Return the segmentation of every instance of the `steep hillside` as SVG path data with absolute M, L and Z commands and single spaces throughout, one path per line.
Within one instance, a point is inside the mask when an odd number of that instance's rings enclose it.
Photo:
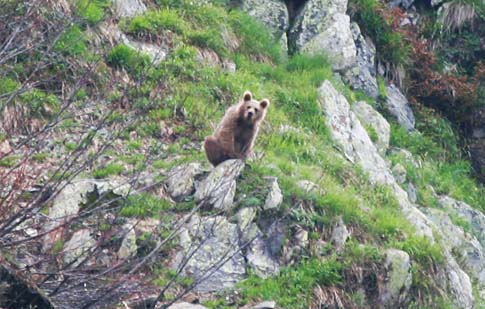
M 473 1 L 438 3 L 380 2 L 376 0 L 240 1 L 138 0 L 35 0 L 24 2 L 6 0 L 0 8 L 0 308 L 358 308 L 394 307 L 479 308 L 485 306 L 485 188 L 477 181 L 465 147 L 481 152 L 480 115 L 469 127 L 470 111 L 483 109 L 483 5 Z M 230 106 L 239 101 L 247 89 L 258 99 L 268 98 L 271 102 L 252 156 L 245 161 L 228 160 L 214 168 L 208 163 L 202 145 Z M 470 47 L 462 51 L 458 41 Z

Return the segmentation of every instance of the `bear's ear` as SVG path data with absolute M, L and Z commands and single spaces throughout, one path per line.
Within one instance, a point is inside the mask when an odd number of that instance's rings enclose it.
M 270 101 L 267 99 L 262 99 L 264 100 L 260 101 L 260 105 L 263 109 L 267 108 L 270 104 Z
M 243 96 L 243 100 L 246 102 L 247 101 L 251 101 L 252 99 L 252 93 L 249 91 L 245 91 Z

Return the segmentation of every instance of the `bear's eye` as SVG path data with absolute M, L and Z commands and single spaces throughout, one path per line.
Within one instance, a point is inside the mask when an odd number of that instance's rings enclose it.
M 257 107 L 256 109 L 255 107 L 255 113 L 259 112 L 258 111 Z
M 247 107 L 248 111 L 251 107 L 249 106 Z

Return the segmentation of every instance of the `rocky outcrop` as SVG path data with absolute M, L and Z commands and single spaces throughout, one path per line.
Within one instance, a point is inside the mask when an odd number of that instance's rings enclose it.
M 387 272 L 387 278 L 379 298 L 380 302 L 387 308 L 399 307 L 403 303 L 412 284 L 411 263 L 411 259 L 407 253 L 403 251 L 394 249 L 388 249 L 385 253 L 385 259 L 384 266 Z
M 284 2 L 279 0 L 241 0 L 241 8 L 245 11 L 251 16 L 265 25 L 275 38 L 280 38 L 284 34 L 285 34 L 289 27 L 289 16 L 287 8 Z
M 407 130 L 410 131 L 414 130 L 415 124 L 415 118 L 411 108 L 407 99 L 395 85 L 386 86 L 386 96 L 387 94 L 386 103 L 386 107 L 390 114 L 396 117 L 398 123 Z
M 200 163 L 195 162 L 175 167 L 171 170 L 168 175 L 165 184 L 167 191 L 170 195 L 175 201 L 179 201 L 191 194 L 192 194 L 195 189 L 194 186 L 195 177 L 203 172 L 203 170 Z
M 235 284 L 245 278 L 246 274 L 246 264 L 240 247 L 238 230 L 236 224 L 229 223 L 224 216 L 208 217 L 204 218 L 194 215 L 190 221 L 182 230 L 180 234 L 180 244 L 183 249 L 177 255 L 175 259 L 174 268 L 179 269 L 180 267 L 183 275 L 192 277 L 196 285 L 195 290 L 202 292 L 218 291 L 233 287 Z
M 438 209 L 428 208 L 422 209 L 430 219 L 436 224 L 440 231 L 440 234 L 449 251 L 455 256 L 466 272 L 476 279 L 477 279 L 479 283 L 485 286 L 485 257 L 482 246 L 474 236 L 465 232 L 462 227 L 455 225 L 447 213 Z
M 438 227 L 431 221 L 409 200 L 408 195 L 399 185 L 390 172 L 387 163 L 379 154 L 360 122 L 352 111 L 345 97 L 338 93 L 329 81 L 325 81 L 318 90 L 320 103 L 326 115 L 328 124 L 333 138 L 347 158 L 353 162 L 362 166 L 363 170 L 368 173 L 370 181 L 376 184 L 388 185 L 394 194 L 404 216 L 416 229 L 416 233 L 427 237 L 432 241 L 440 241 L 434 238 L 433 230 Z M 444 241 L 439 242 L 445 249 L 445 258 L 444 265 L 446 276 L 446 287 L 451 294 L 455 305 L 460 308 L 469 308 L 473 307 L 474 300 L 469 276 L 464 272 L 451 254 L 451 250 Z
M 365 94 L 372 98 L 377 99 L 379 95 L 378 86 L 376 77 L 375 56 L 376 50 L 374 45 L 370 39 L 366 40 L 362 34 L 357 23 L 351 23 L 351 29 L 352 37 L 356 46 L 356 61 L 351 67 L 342 74 L 343 79 L 354 89 L 362 90 Z
M 233 205 L 233 201 L 236 188 L 236 179 L 242 171 L 245 165 L 243 160 L 233 159 L 225 161 L 214 168 L 207 178 L 202 181 L 198 187 L 195 194 L 195 200 L 198 202 L 205 201 L 203 202 L 209 204 L 216 208 L 226 210 L 230 209 Z
M 146 5 L 140 0 L 113 0 L 113 7 L 115 14 L 118 18 L 131 17 L 144 13 L 147 9 Z
M 296 17 L 293 25 L 290 30 L 289 37 L 289 45 L 299 51 L 311 54 L 326 54 L 331 58 L 334 70 L 342 70 L 348 68 L 355 62 L 356 56 L 356 49 L 350 28 L 350 17 L 345 14 L 347 7 L 347 0 L 309 0 L 304 6 L 300 13 Z
M 356 114 L 358 118 L 364 126 L 372 128 L 376 135 L 377 139 L 373 141 L 378 151 L 381 155 L 385 154 L 389 146 L 390 136 L 390 126 L 386 119 L 371 106 L 364 101 L 360 101 L 355 103 L 351 107 L 352 111 Z
M 85 259 L 89 257 L 90 253 L 95 249 L 96 243 L 94 239 L 92 238 L 91 233 L 88 229 L 83 229 L 74 233 L 71 238 L 64 246 L 62 251 L 64 255 L 64 262 L 71 267 L 76 267 L 85 261 Z

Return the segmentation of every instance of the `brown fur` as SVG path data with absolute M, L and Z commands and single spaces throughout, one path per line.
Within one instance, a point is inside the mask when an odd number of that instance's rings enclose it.
M 243 94 L 243 99 L 237 104 L 230 107 L 226 112 L 222 120 L 213 134 L 205 139 L 204 147 L 209 161 L 215 166 L 229 159 L 245 159 L 251 154 L 253 146 L 259 130 L 259 126 L 264 119 L 266 115 L 267 108 L 270 103 L 268 99 L 264 99 L 259 102 L 252 99 L 252 95 L 248 90 Z

